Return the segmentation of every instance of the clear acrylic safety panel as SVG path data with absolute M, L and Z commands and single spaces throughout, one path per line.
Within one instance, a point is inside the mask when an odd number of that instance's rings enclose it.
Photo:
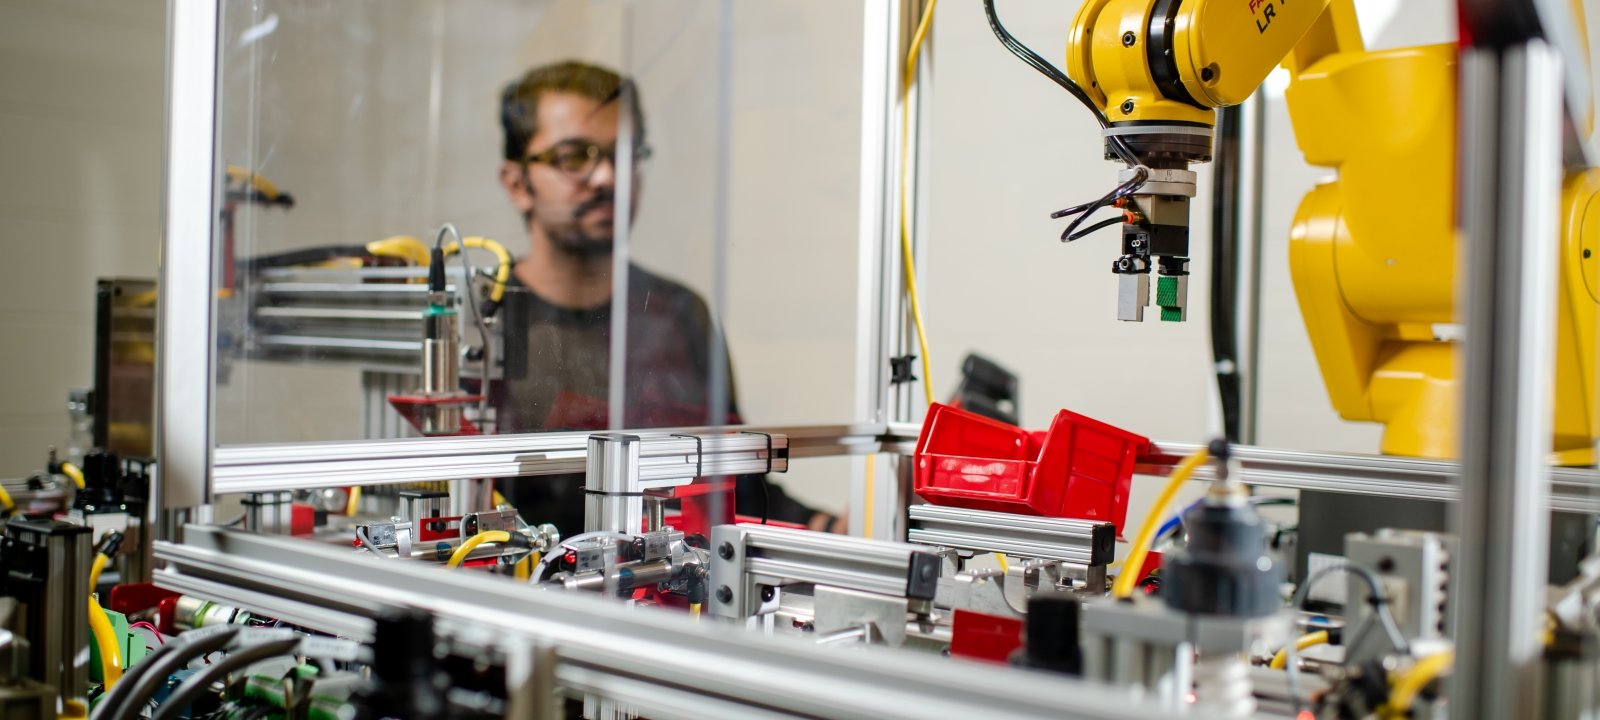
M 857 420 L 858 358 L 876 288 L 863 282 L 860 226 L 862 10 L 853 0 L 736 3 L 719 0 L 223 1 L 218 129 L 224 207 L 217 227 L 218 345 L 215 420 L 218 445 L 394 438 L 460 432 L 516 433 L 736 425 L 846 424 Z M 842 510 L 850 465 L 838 459 L 791 481 L 813 506 Z M 426 266 L 433 248 L 446 250 L 446 302 L 432 311 Z M 430 356 L 445 371 L 426 383 L 424 365 L 434 336 L 459 342 L 459 350 Z M 439 310 L 451 320 L 428 337 L 425 316 Z
M 227 204 L 217 231 L 220 254 L 218 436 L 220 444 L 396 437 L 416 432 L 391 399 L 419 393 L 424 277 L 419 261 L 446 222 L 467 239 L 475 279 L 467 296 L 459 253 L 446 260 L 464 354 L 459 362 L 465 392 L 479 392 L 482 336 L 475 311 L 495 290 L 496 257 L 469 238 L 496 239 L 519 265 L 488 323 L 492 410 L 486 419 L 467 403 L 467 419 L 491 432 L 699 425 L 717 422 L 779 424 L 853 420 L 858 287 L 860 11 L 852 2 L 727 3 L 705 0 L 643 2 L 363 1 L 348 2 L 223 2 L 219 132 Z M 573 137 L 544 137 L 507 153 L 502 93 L 533 69 L 570 60 L 593 66 L 547 74 L 517 99 L 541 98 L 548 83 L 579 83 L 577 107 L 609 106 L 611 128 L 561 127 Z M 637 102 L 644 120 L 630 197 L 618 193 L 629 158 L 616 159 L 618 108 Z M 710 412 L 711 375 L 730 367 L 734 389 L 721 412 Z M 628 394 L 611 393 L 611 353 L 625 354 Z M 629 80 L 630 92 L 599 101 L 582 95 L 606 90 L 610 71 Z M 597 150 L 592 171 L 561 152 Z M 630 313 L 610 313 L 610 302 L 630 289 Z M 592 247 L 566 247 L 573 227 Z M 715 337 L 732 363 L 713 362 Z M 632 267 L 625 283 L 612 268 Z M 607 222 L 625 211 L 633 223 Z

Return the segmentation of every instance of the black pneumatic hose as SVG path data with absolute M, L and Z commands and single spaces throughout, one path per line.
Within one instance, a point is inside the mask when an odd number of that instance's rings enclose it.
M 1239 362 L 1240 338 L 1238 323 L 1238 258 L 1240 251 L 1239 234 L 1241 227 L 1238 203 L 1241 191 L 1240 152 L 1242 112 L 1238 105 L 1220 110 L 1214 162 L 1214 188 L 1212 204 L 1211 231 L 1210 335 L 1225 436 L 1230 443 L 1241 443 L 1242 421 L 1242 387 Z
M 139 717 L 150 697 L 172 673 L 184 667 L 196 657 L 201 657 L 226 645 L 239 632 L 238 628 L 227 627 L 219 631 L 191 640 L 177 639 L 164 645 L 131 669 L 95 707 L 90 720 L 125 720 Z
M 296 649 L 300 643 L 299 637 L 276 641 L 266 642 L 236 650 L 189 678 L 164 702 L 153 716 L 153 720 L 176 720 L 180 714 L 206 693 L 214 682 L 233 672 L 265 659 L 286 655 Z

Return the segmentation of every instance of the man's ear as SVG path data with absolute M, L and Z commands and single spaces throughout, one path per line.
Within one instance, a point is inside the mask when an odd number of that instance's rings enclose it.
M 499 182 L 514 206 L 524 215 L 530 214 L 532 210 L 533 189 L 523 166 L 516 162 L 507 160 L 502 162 L 498 175 Z

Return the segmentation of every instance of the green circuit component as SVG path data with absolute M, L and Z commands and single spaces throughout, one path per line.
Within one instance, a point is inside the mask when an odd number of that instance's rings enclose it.
M 119 645 L 124 669 L 132 668 L 143 659 L 149 652 L 141 635 L 132 631 L 128 619 L 124 614 L 107 609 L 101 609 L 110 621 Z M 100 673 L 101 666 L 98 645 L 92 641 L 89 645 L 90 651 L 89 676 L 92 683 L 103 683 Z

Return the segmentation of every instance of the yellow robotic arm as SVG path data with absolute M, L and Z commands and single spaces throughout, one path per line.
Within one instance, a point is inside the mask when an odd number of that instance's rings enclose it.
M 1119 318 L 1142 321 L 1151 270 L 1158 272 L 1157 303 L 1163 320 L 1184 320 L 1188 250 L 1188 200 L 1195 193 L 1189 165 L 1210 160 L 1214 108 L 1243 102 L 1279 62 L 1291 73 L 1287 102 L 1297 142 L 1310 163 L 1338 170 L 1337 178 L 1316 187 L 1300 205 L 1290 236 L 1290 268 L 1306 327 L 1334 407 L 1346 419 L 1385 423 L 1384 453 L 1431 457 L 1455 456 L 1458 386 L 1455 306 L 1457 253 L 1454 216 L 1456 47 L 1448 45 L 1371 52 L 1362 45 L 1352 0 L 1088 0 L 1077 15 L 1067 45 L 1067 72 L 1103 116 L 1109 156 L 1130 162 L 1114 200 L 1128 210 L 1122 223 L 1123 253 L 1112 269 L 1119 277 Z M 1563 463 L 1593 463 L 1592 440 L 1599 434 L 1595 395 L 1595 335 L 1600 279 L 1600 171 L 1570 173 L 1564 186 L 1558 324 L 1554 452 Z
M 1215 108 L 1242 103 L 1278 64 L 1296 48 L 1329 7 L 1329 0 L 1088 0 L 1076 16 L 1068 43 L 1067 72 L 1103 116 L 1109 155 L 1130 164 L 1108 201 L 1124 209 L 1123 254 L 1112 267 L 1119 280 L 1118 319 L 1141 322 L 1149 302 L 1149 275 L 1157 272 L 1156 304 L 1164 321 L 1186 320 L 1189 249 L 1189 200 L 1195 196 L 1195 175 L 1188 166 L 1211 160 Z M 1062 239 L 1074 240 L 1088 233 L 1072 231 L 1100 205 L 1090 204 L 1057 215 L 1082 213 Z

